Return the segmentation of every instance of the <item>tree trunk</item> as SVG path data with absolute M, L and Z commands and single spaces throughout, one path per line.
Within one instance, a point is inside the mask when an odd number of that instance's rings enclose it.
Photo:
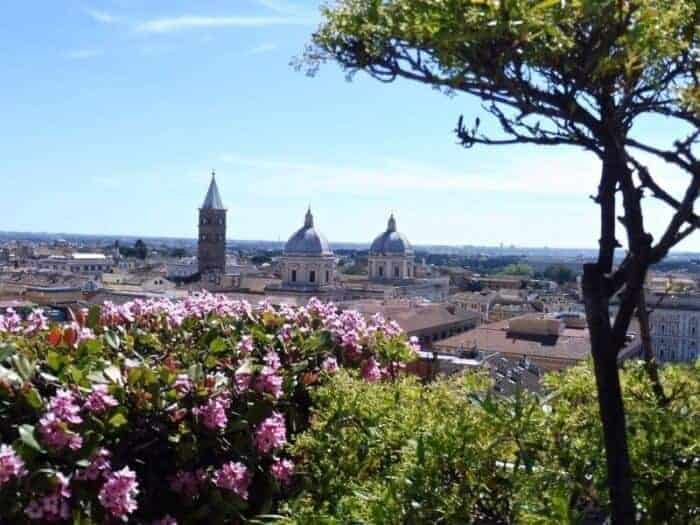
M 609 297 L 605 294 L 604 277 L 597 264 L 584 264 L 583 291 L 593 357 L 600 414 L 603 428 L 611 506 L 612 524 L 617 525 L 630 525 L 635 523 L 635 510 L 632 494 L 631 471 L 626 434 L 625 416 L 618 370 L 617 353 L 613 340 L 609 314 Z
M 649 317 L 644 290 L 642 289 L 638 300 L 637 315 L 640 327 L 640 333 L 644 362 L 645 360 L 645 369 L 652 384 L 652 388 L 660 406 L 665 406 L 668 402 L 658 372 L 658 366 L 652 344 L 649 325 Z

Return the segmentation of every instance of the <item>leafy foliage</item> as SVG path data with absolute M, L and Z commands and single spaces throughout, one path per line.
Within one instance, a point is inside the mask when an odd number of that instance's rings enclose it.
M 314 413 L 311 428 L 298 438 L 293 449 L 303 476 L 304 492 L 287 504 L 288 523 L 379 523 L 388 524 L 449 523 L 577 523 L 607 515 L 608 505 L 602 429 L 598 417 L 593 375 L 588 364 L 546 378 L 547 394 L 543 397 L 522 393 L 510 399 L 488 394 L 488 380 L 478 374 L 425 386 L 409 378 L 390 384 L 366 385 L 343 373 L 313 393 Z M 642 366 L 634 363 L 623 375 L 629 420 L 630 450 L 633 463 L 635 494 L 644 523 L 700 523 L 700 441 L 695 430 L 700 422 L 700 362 L 694 366 L 670 366 L 663 370 L 663 382 L 674 398 L 669 407 L 658 406 Z

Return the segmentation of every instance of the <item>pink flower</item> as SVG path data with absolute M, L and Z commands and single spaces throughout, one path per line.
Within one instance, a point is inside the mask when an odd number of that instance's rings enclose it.
M 21 330 L 21 319 L 19 315 L 11 308 L 7 308 L 4 316 L 0 315 L 0 332 L 19 333 Z
M 278 370 L 281 365 L 279 357 L 277 353 L 273 350 L 269 350 L 265 357 L 263 359 L 267 366 L 271 368 L 274 371 Z
M 69 391 L 63 389 L 58 391 L 51 399 L 48 406 L 50 412 L 51 412 L 59 419 L 72 424 L 79 424 L 83 421 L 79 414 L 81 409 L 76 403 L 76 398 L 74 394 Z
M 42 309 L 34 309 L 27 318 L 27 325 L 24 331 L 25 334 L 33 334 L 40 331 L 45 330 L 48 326 L 47 319 Z
M 263 453 L 267 453 L 274 449 L 282 447 L 286 442 L 286 428 L 284 416 L 277 412 L 273 412 L 271 416 L 266 419 L 257 427 L 255 437 L 255 444 L 259 451 Z
M 237 371 L 234 376 L 234 380 L 237 392 L 241 393 L 245 392 L 250 389 L 250 387 L 252 380 L 252 374 L 247 372 Z
M 179 374 L 174 382 L 173 387 L 178 394 L 185 395 L 192 391 L 192 382 L 190 378 L 187 374 Z
M 62 520 L 67 520 L 70 516 L 70 507 L 68 501 L 71 497 L 71 493 L 69 483 L 69 479 L 61 473 L 57 473 L 55 480 L 57 485 L 50 493 L 31 501 L 25 508 L 25 513 L 31 520 L 40 520 L 43 522 L 54 522 Z
M 221 396 L 210 399 L 205 405 L 193 409 L 193 413 L 200 418 L 204 426 L 211 430 L 215 430 L 224 429 L 228 423 L 228 417 L 225 410 L 230 406 L 230 401 L 222 396 Z
M 75 475 L 75 480 L 87 481 L 85 480 L 94 481 L 111 473 L 111 464 L 109 460 L 111 455 L 109 451 L 103 448 L 101 448 L 92 455 L 90 459 L 90 464 L 85 469 L 77 471 Z
M 240 353 L 246 355 L 252 352 L 254 348 L 253 339 L 251 335 L 243 335 L 240 341 L 237 345 L 237 349 L 238 349 Z
M 124 517 L 134 512 L 137 508 L 138 483 L 136 479 L 136 474 L 127 467 L 110 474 L 99 492 L 98 498 L 103 507 L 116 517 Z
M 3 444 L 0 447 L 0 488 L 7 483 L 13 478 L 19 478 L 25 475 L 27 472 L 24 467 L 24 463 L 11 446 Z
M 326 358 L 322 363 L 322 369 L 328 373 L 333 374 L 338 370 L 338 364 L 336 358 L 331 356 Z
M 83 443 L 82 437 L 69 429 L 67 423 L 57 418 L 53 412 L 47 412 L 39 421 L 39 431 L 42 438 L 47 445 L 58 450 L 68 447 L 72 450 L 77 450 L 81 448 Z
M 101 414 L 110 408 L 118 405 L 117 400 L 109 394 L 107 385 L 100 384 L 102 385 L 94 385 L 91 392 L 88 396 L 84 405 L 84 408 L 94 413 Z
M 382 372 L 375 359 L 371 358 L 363 362 L 361 369 L 361 375 L 365 381 L 370 382 L 375 382 L 381 379 L 382 375 Z
M 248 498 L 248 490 L 251 480 L 250 474 L 246 466 L 239 462 L 231 462 L 223 465 L 219 470 L 214 473 L 213 480 L 216 486 L 233 492 L 240 496 L 244 500 Z
M 288 485 L 291 481 L 295 468 L 294 463 L 288 459 L 284 459 L 276 458 L 273 463 L 271 467 L 271 472 L 274 477 L 283 485 Z
M 282 391 L 282 383 L 283 381 L 282 377 L 277 374 L 275 369 L 269 366 L 264 366 L 258 377 L 255 384 L 255 389 L 260 392 L 265 392 L 270 394 L 277 398 L 281 397 Z

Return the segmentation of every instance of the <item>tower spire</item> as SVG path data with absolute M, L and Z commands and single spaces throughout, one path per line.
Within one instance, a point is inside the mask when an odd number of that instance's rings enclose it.
M 388 222 L 387 231 L 392 232 L 396 231 L 396 221 L 393 212 L 390 215 Z
M 310 206 L 309 204 L 305 217 L 304 227 L 307 228 L 313 227 L 314 223 L 313 218 L 313 216 L 311 212 Z
M 225 209 L 222 202 L 216 181 L 215 176 L 215 170 L 212 171 L 211 181 L 203 204 L 201 209 Z

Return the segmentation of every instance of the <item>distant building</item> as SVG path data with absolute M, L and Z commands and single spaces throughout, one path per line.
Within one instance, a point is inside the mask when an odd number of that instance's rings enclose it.
M 115 264 L 113 259 L 101 253 L 85 253 L 75 252 L 68 255 L 54 255 L 39 260 L 38 265 L 40 269 L 79 274 L 97 274 L 111 271 Z
M 509 360 L 525 359 L 543 370 L 560 370 L 574 365 L 588 358 L 591 352 L 590 335 L 581 316 L 568 314 L 560 316 L 553 314 L 531 314 L 481 326 L 459 335 L 441 341 L 435 345 L 437 350 L 458 355 L 468 355 L 478 351 L 484 354 L 497 354 Z M 641 350 L 639 337 L 631 339 L 618 357 L 622 360 L 639 355 Z
M 315 227 L 313 216 L 309 208 L 306 214 L 303 226 L 292 235 L 286 243 L 281 261 L 280 268 L 282 278 L 281 289 L 305 293 L 313 293 L 326 290 L 332 287 L 335 281 L 336 264 L 335 257 L 325 236 Z
M 415 275 L 415 263 L 414 250 L 405 235 L 397 231 L 395 218 L 392 213 L 388 221 L 387 229 L 374 239 L 369 250 L 368 263 L 369 277 L 371 281 L 390 282 L 404 281 L 414 279 Z
M 479 325 L 481 321 L 480 316 L 473 312 L 458 309 L 453 306 L 405 299 L 387 301 L 365 300 L 341 303 L 340 307 L 356 310 L 368 316 L 379 313 L 386 319 L 396 321 L 406 334 L 417 338 L 422 347 L 428 348 L 439 341 L 471 329 Z
M 647 304 L 652 310 L 649 316 L 649 325 L 652 344 L 652 348 L 659 362 L 692 362 L 700 357 L 700 295 L 694 294 L 677 294 L 671 295 L 661 294 L 655 295 L 651 294 L 647 296 Z
M 199 211 L 198 263 L 198 269 L 200 273 L 224 273 L 226 268 L 226 211 L 220 196 L 214 173 L 212 174 L 210 185 L 204 201 Z

